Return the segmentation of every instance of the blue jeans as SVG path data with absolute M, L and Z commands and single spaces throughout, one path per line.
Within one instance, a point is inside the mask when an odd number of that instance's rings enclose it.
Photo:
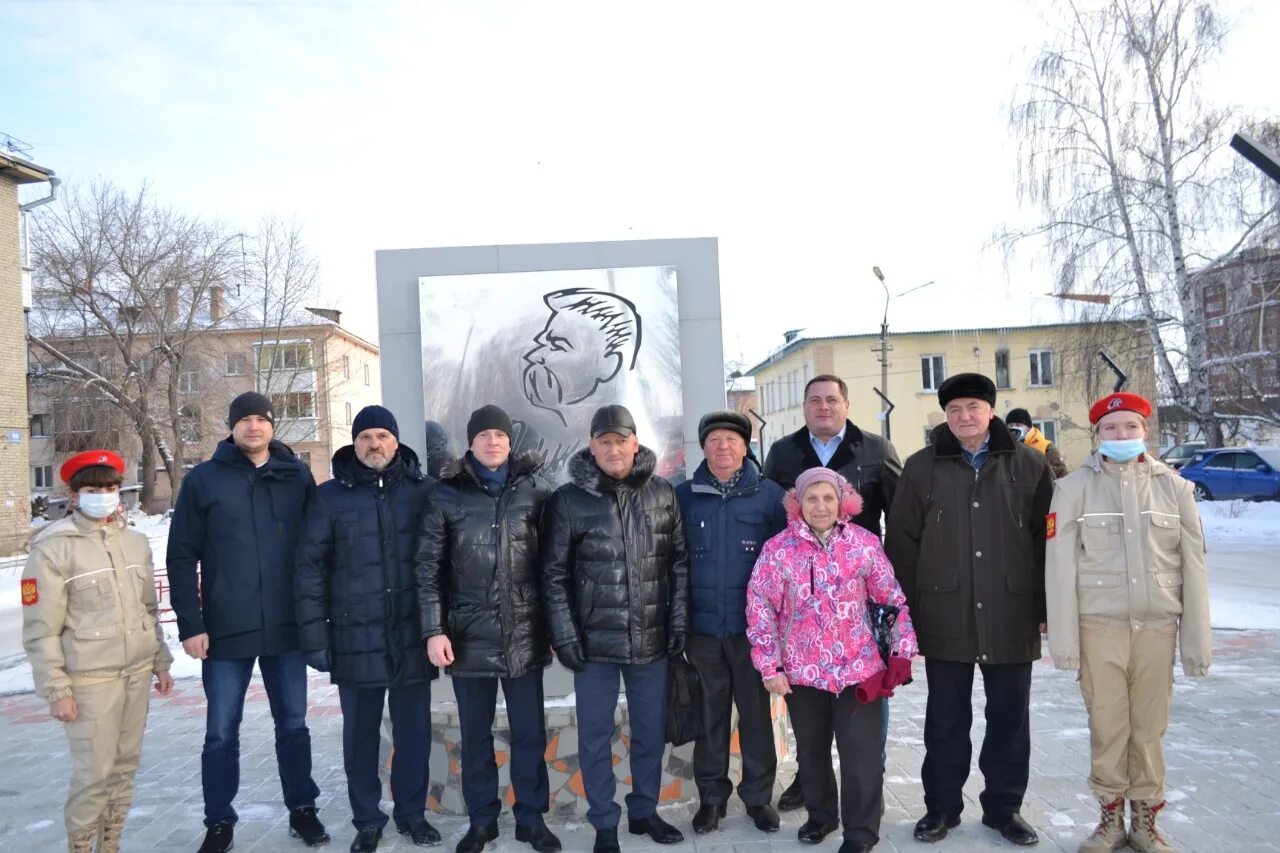
M 206 734 L 201 760 L 206 827 L 221 821 L 233 824 L 239 819 L 232 805 L 239 786 L 239 734 L 247 688 L 256 658 L 208 659 L 203 660 L 202 677 L 207 704 Z M 307 683 L 306 666 L 301 651 L 257 657 L 275 726 L 275 749 L 285 804 L 290 810 L 304 806 L 314 806 L 319 790 L 311 776 L 312 763 L 310 735 L 305 723 Z

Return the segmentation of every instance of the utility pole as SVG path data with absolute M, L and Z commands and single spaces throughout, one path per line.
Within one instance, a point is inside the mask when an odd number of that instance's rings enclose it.
M 891 406 L 888 396 L 888 372 L 889 364 L 888 355 L 892 348 L 888 342 L 888 331 L 887 314 L 890 297 L 884 275 L 878 266 L 873 266 L 872 271 L 883 287 L 885 292 L 885 301 L 878 345 L 871 349 L 877 354 L 881 367 L 881 379 L 879 392 L 882 401 L 881 418 L 881 436 L 887 440 L 891 440 L 890 414 Z

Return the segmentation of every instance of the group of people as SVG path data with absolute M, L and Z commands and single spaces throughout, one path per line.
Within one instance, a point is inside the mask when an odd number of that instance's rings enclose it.
M 842 853 L 869 851 L 879 842 L 890 697 L 912 679 L 912 658 L 923 655 L 928 692 L 922 777 L 925 811 L 913 830 L 919 842 L 938 842 L 960 823 L 970 766 L 974 669 L 984 677 L 986 729 L 978 763 L 985 779 L 981 822 L 1014 844 L 1036 844 L 1038 833 L 1019 814 L 1029 781 L 1031 669 L 1046 630 L 1056 666 L 1078 671 L 1091 731 L 1091 787 L 1100 802 L 1100 822 L 1081 851 L 1170 849 L 1155 826 L 1164 803 L 1161 739 L 1167 726 L 1176 642 L 1188 675 L 1205 675 L 1210 662 L 1204 540 L 1189 484 L 1144 451 L 1150 404 L 1134 394 L 1112 393 L 1093 405 L 1097 452 L 1056 484 L 1046 442 L 996 416 L 995 383 L 980 374 L 957 374 L 937 391 L 945 420 L 904 466 L 891 444 L 848 420 L 848 388 L 841 378 L 821 374 L 807 382 L 804 428 L 774 443 L 762 468 L 750 450 L 751 425 L 740 412 L 708 412 L 698 424 L 704 462 L 677 487 L 656 476 L 654 451 L 640 444 L 632 413 L 620 405 L 603 406 L 592 416 L 588 446 L 570 459 L 566 484 L 554 489 L 540 474 L 540 458 L 513 452 L 511 418 L 496 405 L 473 411 L 467 427 L 468 450 L 433 477 L 400 438 L 392 412 L 369 405 L 353 419 L 352 438 L 332 459 L 333 478 L 317 488 L 307 467 L 274 437 L 274 414 L 266 397 L 250 392 L 235 398 L 228 416 L 231 435 L 187 475 L 175 506 L 167 556 L 172 603 L 184 652 L 201 660 L 207 722 L 201 767 L 207 829 L 200 853 L 231 850 L 237 816 L 239 729 L 254 663 L 260 670 L 274 721 L 276 754 L 291 834 L 310 847 L 330 840 L 318 814 L 306 720 L 307 667 L 328 673 L 338 688 L 343 719 L 343 758 L 357 851 L 376 851 L 389 817 L 380 809 L 379 738 L 384 706 L 390 708 L 394 759 L 390 770 L 395 829 L 423 846 L 442 839 L 426 818 L 432 682 L 443 669 L 451 675 L 461 726 L 461 786 L 470 824 L 456 853 L 479 853 L 500 835 L 493 725 L 501 686 L 509 725 L 516 839 L 546 853 L 562 848 L 543 819 L 549 805 L 542 673 L 553 655 L 574 675 L 578 752 L 596 853 L 619 853 L 613 738 L 620 686 L 626 690 L 631 792 L 625 797 L 629 833 L 672 845 L 684 834 L 657 814 L 667 711 L 668 660 L 685 656 L 698 675 L 702 730 L 693 749 L 699 805 L 691 825 L 698 834 L 715 832 L 734 790 L 728 771 L 733 709 L 738 717 L 741 774 L 736 788 L 750 819 L 764 833 L 780 828 L 773 800 L 777 770 L 771 696 L 785 696 L 797 744 L 798 774 L 777 809 L 805 807 L 797 838 L 815 845 L 843 826 Z M 89 451 L 67 460 L 60 472 L 72 494 L 73 512 L 35 537 L 22 584 L 25 642 L 38 690 L 65 723 L 75 768 L 65 814 L 71 853 L 117 851 L 133 791 L 151 684 L 163 695 L 172 688 L 146 539 L 126 526 L 117 508 L 124 462 L 111 451 Z

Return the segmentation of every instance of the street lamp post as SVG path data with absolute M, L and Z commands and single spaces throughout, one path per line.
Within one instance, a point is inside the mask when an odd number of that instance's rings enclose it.
M 881 434 L 887 440 L 891 440 L 890 416 L 894 406 L 888 393 L 888 370 L 889 366 L 888 355 L 892 348 L 888 341 L 888 309 L 891 296 L 884 276 L 879 266 L 873 266 L 872 271 L 884 290 L 885 298 L 878 346 L 872 349 L 877 352 L 881 363 L 881 384 L 877 392 L 882 402 L 881 421 L 882 419 Z M 899 297 L 934 284 L 934 279 L 896 294 Z

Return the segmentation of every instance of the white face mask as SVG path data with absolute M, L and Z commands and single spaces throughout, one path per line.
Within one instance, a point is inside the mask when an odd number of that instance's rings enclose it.
M 80 493 L 78 504 L 81 511 L 87 516 L 94 519 L 105 519 L 117 510 L 120 502 L 119 492 L 110 492 L 108 493 Z

